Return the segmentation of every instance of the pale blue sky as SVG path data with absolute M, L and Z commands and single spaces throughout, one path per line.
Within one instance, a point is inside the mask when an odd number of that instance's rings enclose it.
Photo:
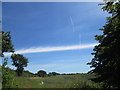
M 101 32 L 97 29 L 101 28 L 105 24 L 108 14 L 102 11 L 101 8 L 103 6 L 98 6 L 98 3 L 92 2 L 75 2 L 77 3 L 69 2 L 61 2 L 56 3 L 50 2 L 39 2 L 35 3 L 31 2 L 24 3 L 26 2 L 12 3 L 6 3 L 4 2 L 2 7 L 3 11 L 3 30 L 6 31 L 11 31 L 12 39 L 14 46 L 16 51 L 22 50 L 22 52 L 29 48 L 31 49 L 27 51 L 27 53 L 22 54 L 29 59 L 29 63 L 27 68 L 25 68 L 25 69 L 35 73 L 36 72 L 41 69 L 46 71 L 49 72 L 56 71 L 54 72 L 64 73 L 81 72 L 79 73 L 87 72 L 90 70 L 89 66 L 85 64 L 91 60 L 93 56 L 91 55 L 93 47 L 89 48 L 77 49 L 73 50 L 69 49 L 70 50 L 59 50 L 55 51 L 56 47 L 62 48 L 67 46 L 71 48 L 71 46 L 82 45 L 97 44 L 95 43 L 99 43 L 93 39 L 96 34 L 101 34 Z M 47 49 L 45 52 L 37 52 L 37 49 Z M 29 53 L 29 52 L 31 50 L 35 52 Z M 48 52 L 49 49 L 52 49 L 52 51 Z

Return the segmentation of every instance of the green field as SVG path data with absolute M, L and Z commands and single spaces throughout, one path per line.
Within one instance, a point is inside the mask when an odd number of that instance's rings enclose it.
M 92 74 L 80 74 L 76 75 L 60 75 L 48 77 L 40 78 L 42 77 L 16 77 L 15 76 L 14 81 L 13 83 L 14 87 L 21 88 L 100 88 L 100 84 L 97 84 L 93 82 L 90 80 L 89 79 L 94 77 L 94 75 Z

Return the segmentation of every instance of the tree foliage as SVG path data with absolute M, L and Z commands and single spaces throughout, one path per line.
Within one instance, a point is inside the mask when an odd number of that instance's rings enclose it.
M 113 87 L 116 88 L 120 87 L 120 78 L 119 80 L 120 72 L 120 50 L 119 52 L 120 48 L 120 2 L 107 2 L 103 5 L 106 5 L 102 8 L 105 12 L 106 10 L 110 15 L 111 13 L 111 17 L 107 17 L 107 21 L 105 25 L 104 25 L 102 29 L 100 29 L 103 33 L 103 35 L 96 35 L 95 38 L 98 42 L 99 40 L 99 45 L 95 46 L 96 47 L 92 50 L 95 52 L 91 54 L 95 56 L 94 57 L 90 63 L 87 64 L 91 65 L 91 68 L 95 68 L 89 72 L 96 73 L 97 77 L 98 78 L 93 79 L 93 81 L 98 82 L 102 82 L 104 83 L 104 87 L 109 88 Z
M 25 66 L 26 67 L 27 67 L 28 61 L 28 59 L 22 55 L 18 54 L 12 54 L 11 59 L 12 57 L 13 64 L 11 65 L 13 65 L 18 68 L 17 69 L 16 71 L 18 76 L 21 76 Z
M 53 76 L 60 75 L 59 73 L 55 72 L 51 72 L 47 75 L 49 76 Z
M 14 50 L 11 38 L 10 32 L 5 32 L 0 30 L 0 57 L 4 57 L 4 54 L 2 53 L 7 52 L 14 52 Z M 4 58 L 3 61 L 3 63 L 1 67 L 0 65 L 1 68 L 2 66 L 2 86 L 4 88 L 8 88 L 12 87 L 12 83 L 11 82 L 13 81 L 13 77 L 6 67 L 5 67 L 7 64 L 8 58 Z
M 7 64 L 8 58 L 4 58 L 4 61 L 2 65 L 2 87 L 5 88 L 12 88 L 13 86 L 13 79 L 14 81 L 13 77 L 14 78 L 12 74 L 13 73 L 10 73 L 9 69 L 5 67 Z
M 41 70 L 37 72 L 38 76 L 41 77 L 45 77 L 47 75 L 46 71 L 42 70 Z
M 3 53 L 6 52 L 14 52 L 14 50 L 11 38 L 10 32 L 8 32 L 0 31 L 0 35 L 3 35 L 1 36 L 0 36 L 0 40 L 1 40 L 3 41 L 0 41 L 0 45 L 1 49 L 0 47 L 1 53 L 0 51 L 0 56 L 3 56 Z M 1 38 L 2 38 L 3 39 L 1 39 Z
M 2 55 L 2 31 L 0 29 L 0 58 Z

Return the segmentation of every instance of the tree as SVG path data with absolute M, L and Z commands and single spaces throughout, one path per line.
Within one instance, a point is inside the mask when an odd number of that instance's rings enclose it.
M 2 51 L 2 31 L 0 31 L 0 57 L 3 56 Z
M 17 69 L 16 71 L 18 76 L 21 76 L 24 69 L 25 66 L 26 68 L 28 61 L 28 59 L 22 55 L 18 54 L 12 54 L 11 59 L 12 57 L 13 64 L 11 65 L 13 65 L 18 68 Z
M 2 88 L 12 88 L 14 79 L 14 77 L 8 68 L 9 67 L 4 67 L 7 65 L 8 57 L 4 58 L 4 61 L 2 65 L 2 78 L 1 76 L 2 80 Z
M 2 42 L 0 41 L 0 49 L 1 51 L 0 51 L 0 56 L 3 57 L 4 55 L 3 54 L 4 52 L 14 52 L 13 44 L 12 43 L 10 32 L 4 32 L 4 31 L 0 31 L 0 35 L 2 34 L 2 36 L 0 36 L 0 40 L 2 40 Z M 2 39 L 1 39 L 2 38 Z
M 7 52 L 14 52 L 14 50 L 11 38 L 10 32 L 5 32 L 0 30 L 0 57 L 4 57 L 4 54 L 2 53 Z M 7 63 L 8 58 L 4 58 L 3 61 L 3 63 L 1 67 L 0 65 L 0 69 L 2 66 L 2 87 L 4 88 L 8 88 L 12 87 L 12 83 L 11 83 L 13 80 L 13 76 L 12 75 L 7 68 L 4 67 L 8 64 Z M 0 81 L 1 83 L 1 79 Z
M 47 75 L 46 71 L 42 70 L 41 70 L 37 72 L 38 76 L 41 77 L 45 77 Z
M 102 29 L 100 29 L 103 33 L 103 35 L 96 35 L 95 38 L 98 42 L 99 40 L 99 45 L 95 46 L 96 47 L 92 50 L 95 52 L 91 54 L 95 56 L 94 57 L 90 63 L 87 63 L 93 68 L 95 68 L 89 72 L 94 73 L 96 73 L 97 77 L 93 79 L 92 80 L 96 82 L 103 82 L 103 86 L 107 88 L 119 88 L 120 86 L 120 78 L 119 80 L 120 72 L 120 50 L 119 52 L 120 48 L 120 1 L 118 2 L 105 2 L 105 4 L 103 5 L 106 5 L 102 8 L 105 12 L 106 10 L 110 15 L 111 13 L 111 17 L 107 17 L 107 21 L 105 25 L 104 25 Z
M 51 72 L 47 75 L 49 76 L 53 76 L 60 75 L 60 74 L 55 72 Z

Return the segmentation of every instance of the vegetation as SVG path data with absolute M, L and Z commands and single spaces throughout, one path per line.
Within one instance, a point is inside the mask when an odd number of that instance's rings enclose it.
M 95 75 L 92 76 L 92 73 L 91 75 L 85 74 L 80 74 L 78 75 L 58 75 L 51 77 L 47 77 L 42 80 L 42 82 L 44 82 L 43 86 L 42 84 L 41 87 L 42 88 L 100 88 L 100 85 L 93 82 L 89 80 L 91 77 L 95 77 L 93 76 Z
M 47 75 L 46 71 L 42 70 L 39 70 L 41 71 L 37 71 L 39 72 L 37 73 L 39 77 L 45 77 Z
M 0 44 L 2 48 L 1 47 L 0 57 L 3 57 L 3 61 L 2 66 L 0 66 L 2 69 L 2 79 L 3 77 L 2 82 L 2 87 L 5 88 L 11 88 L 15 87 L 16 89 L 16 86 L 12 83 L 16 82 L 14 80 L 14 76 L 16 76 L 12 74 L 10 69 L 6 67 L 8 59 L 8 57 L 5 57 L 4 59 L 4 54 L 2 53 L 7 52 L 14 52 L 14 50 L 11 38 L 10 32 L 8 32 L 0 31 L 1 33 L 1 37 L 0 37 L 2 41 L 1 43 L 0 41 Z M 22 73 L 23 69 L 23 67 L 27 66 L 27 62 L 28 62 L 26 58 L 21 55 L 19 55 L 16 57 L 15 58 L 13 54 L 12 57 L 13 61 L 13 65 L 17 66 L 17 64 L 19 68 L 17 68 L 18 75 L 20 75 Z M 21 68 L 22 66 L 22 70 Z M 19 61 L 20 60 L 22 61 Z
M 59 75 L 53 76 L 50 77 L 46 75 L 46 77 L 42 77 L 42 78 L 37 76 L 36 78 L 35 74 L 32 73 L 28 71 L 23 71 L 22 77 L 18 77 L 15 71 L 16 70 L 13 70 L 8 67 L 6 67 L 5 70 L 7 70 L 6 74 L 8 71 L 10 76 L 11 74 L 11 78 L 8 80 L 12 83 L 6 84 L 3 85 L 7 85 L 3 87 L 6 88 L 101 88 L 101 83 L 95 83 L 90 80 L 90 79 L 95 77 L 95 75 L 93 74 L 71 74 L 61 75 L 63 74 Z M 10 86 L 7 86 L 8 85 Z
M 2 55 L 2 31 L 0 29 L 0 58 Z
M 21 76 L 24 69 L 25 66 L 26 68 L 28 61 L 29 60 L 22 55 L 18 54 L 12 54 L 11 59 L 12 57 L 13 64 L 11 65 L 13 65 L 18 68 L 17 69 L 16 71 L 18 76 Z
M 2 41 L 0 45 L 2 45 L 0 47 L 3 47 L 1 48 L 0 57 L 4 57 L 4 54 L 2 53 L 7 52 L 14 52 L 14 50 L 11 38 L 10 33 L 11 32 L 7 32 L 1 31 L 0 30 L 1 34 L 0 38 L 3 38 L 1 39 Z M 13 77 L 10 73 L 7 68 L 4 67 L 8 64 L 7 63 L 8 58 L 4 58 L 3 61 L 4 59 L 2 66 L 1 65 L 2 71 L 2 79 L 3 77 L 2 82 L 2 87 L 4 88 L 8 88 L 12 87 L 12 83 L 11 83 L 13 79 Z
M 90 63 L 87 64 L 90 64 L 94 69 L 90 72 L 98 74 L 97 75 L 97 78 L 93 79 L 93 81 L 97 82 L 101 82 L 105 83 L 103 84 L 105 88 L 120 88 L 120 78 L 119 80 L 120 72 L 119 74 L 120 70 L 120 52 L 119 54 L 120 46 L 120 1 L 118 2 L 106 2 L 104 7 L 102 9 L 112 15 L 112 16 L 107 18 L 107 22 L 106 23 L 103 27 L 104 28 L 100 29 L 103 33 L 103 35 L 96 35 L 95 38 L 100 44 L 96 46 L 95 45 L 94 52 L 95 53 L 91 53 L 95 56 L 94 57 Z
M 47 75 L 49 76 L 53 76 L 60 75 L 60 74 L 55 72 L 51 72 Z
M 1 70 L 3 70 L 2 73 L 6 73 L 4 75 L 6 76 L 3 76 L 3 80 L 2 84 L 3 82 L 2 87 L 5 88 L 23 88 L 20 86 L 20 82 L 19 78 L 20 79 L 20 77 L 18 77 L 18 76 L 15 71 L 16 70 L 13 70 L 8 67 L 2 67 L 5 68 Z M 34 74 L 27 71 L 23 71 L 22 77 L 21 78 L 23 78 L 22 81 L 23 83 L 24 79 L 25 78 L 29 77 L 33 77 L 34 75 Z M 17 79 L 16 80 L 16 78 L 17 78 Z M 5 81 L 5 82 L 4 83 L 4 81 Z M 6 81 L 7 81 L 7 82 L 6 83 Z M 19 81 L 18 81 L 18 80 L 19 80 Z
M 11 38 L 10 32 L 9 32 L 0 31 L 1 32 L 2 32 L 2 50 L 1 48 L 2 52 L 1 51 L 0 56 L 3 56 L 3 53 L 6 52 L 14 52 L 14 50 Z
M 0 38 L 2 41 L 3 42 L 0 41 L 0 57 L 2 57 L 4 61 L 3 60 L 3 64 L 0 67 L 2 67 L 2 75 L 3 79 L 2 84 L 3 88 L 104 88 L 102 87 L 109 88 L 119 88 L 120 86 L 120 78 L 119 80 L 120 73 L 119 75 L 120 69 L 120 56 L 119 52 L 120 48 L 120 2 L 107 2 L 103 5 L 105 5 L 102 9 L 112 15 L 112 16 L 107 18 L 107 22 L 106 23 L 101 30 L 103 33 L 103 35 L 96 35 L 95 38 L 98 42 L 99 40 L 99 45 L 95 46 L 93 55 L 94 55 L 94 57 L 90 63 L 87 63 L 94 69 L 90 71 L 90 74 L 78 74 L 80 73 L 74 74 L 60 74 L 55 72 L 51 72 L 48 74 L 43 70 L 38 71 L 37 74 L 34 74 L 28 71 L 24 71 L 24 67 L 26 67 L 28 63 L 28 59 L 22 55 L 18 54 L 12 54 L 11 58 L 13 62 L 13 64 L 11 64 L 18 68 L 17 69 L 16 71 L 11 69 L 8 67 L 6 67 L 8 59 L 10 59 L 8 57 L 4 57 L 4 52 L 14 52 L 14 50 L 11 38 L 10 32 L 8 32 L 0 31 Z M 22 77 L 17 77 L 20 76 Z M 17 71 L 17 75 L 16 73 Z
M 95 83 L 88 79 L 94 78 L 96 76 L 93 74 L 82 74 L 66 75 L 68 74 L 64 75 L 59 75 L 48 77 L 50 76 L 42 77 L 43 78 L 39 77 L 35 77 L 33 73 L 32 75 L 29 71 L 29 74 L 28 71 L 24 71 L 22 77 L 18 77 L 15 72 L 16 71 L 9 69 L 11 68 L 7 68 L 9 72 L 11 72 L 14 77 L 14 79 L 13 79 L 11 84 L 11 88 L 101 88 L 101 84 L 99 83 Z

